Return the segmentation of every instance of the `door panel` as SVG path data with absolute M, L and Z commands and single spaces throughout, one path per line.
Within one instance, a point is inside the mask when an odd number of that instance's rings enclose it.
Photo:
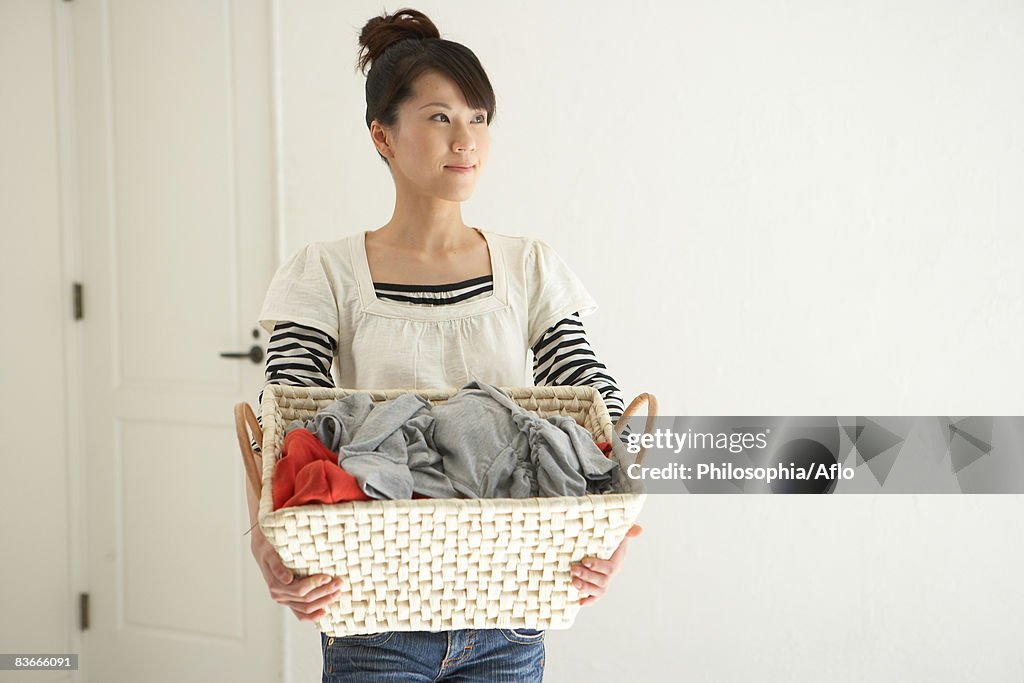
M 73 5 L 79 202 L 86 300 L 84 380 L 91 622 L 83 653 L 90 681 L 280 681 L 282 608 L 271 600 L 250 552 L 243 476 L 231 418 L 232 406 L 241 399 L 253 403 L 262 381 L 262 364 L 220 357 L 221 351 L 242 351 L 267 340 L 253 337 L 254 322 L 273 269 L 273 137 L 269 9 L 264 2 L 120 0 L 77 0 Z

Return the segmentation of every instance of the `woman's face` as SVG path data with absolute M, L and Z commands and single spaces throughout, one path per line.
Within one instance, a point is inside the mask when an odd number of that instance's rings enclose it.
M 371 135 L 379 151 L 388 159 L 398 189 L 461 203 L 470 197 L 487 159 L 489 148 L 489 133 L 486 110 L 470 108 L 455 83 L 446 76 L 431 71 L 423 74 L 413 82 L 413 95 L 399 107 L 397 124 L 392 128 L 383 130 L 375 120 L 371 124 Z M 451 166 L 471 166 L 467 171 L 454 170 Z

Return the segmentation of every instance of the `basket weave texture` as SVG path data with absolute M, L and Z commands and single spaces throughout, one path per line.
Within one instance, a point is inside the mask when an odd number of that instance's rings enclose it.
M 620 466 L 619 482 L 628 489 L 613 494 L 519 499 L 436 499 L 357 501 L 328 505 L 308 505 L 272 510 L 272 471 L 280 455 L 285 426 L 294 420 L 308 420 L 330 403 L 357 392 L 352 390 L 272 385 L 265 386 L 262 405 L 263 467 L 258 520 L 263 533 L 296 577 L 322 573 L 345 578 L 346 586 L 317 623 L 322 632 L 335 636 L 394 631 L 506 628 L 564 629 L 571 626 L 579 609 L 580 594 L 571 582 L 570 565 L 588 555 L 608 559 L 638 515 L 646 497 L 625 475 L 622 450 L 600 394 L 591 387 L 570 386 L 502 388 L 517 404 L 544 417 L 561 414 L 572 417 L 597 439 L 613 443 Z M 376 403 L 407 393 L 417 393 L 435 405 L 453 396 L 457 389 L 432 391 L 392 390 L 367 392 Z

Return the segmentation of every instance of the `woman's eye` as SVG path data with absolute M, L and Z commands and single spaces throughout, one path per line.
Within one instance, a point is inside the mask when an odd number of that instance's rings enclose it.
M 479 114 L 476 118 L 478 123 L 486 123 L 486 114 Z M 436 119 L 438 117 L 444 117 L 445 120 L 449 120 L 448 119 L 447 115 L 443 113 L 439 113 L 434 115 L 432 118 Z

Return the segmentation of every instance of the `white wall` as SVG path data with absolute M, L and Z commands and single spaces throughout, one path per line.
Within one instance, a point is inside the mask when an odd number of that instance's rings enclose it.
M 1024 6 L 1015 2 L 876 2 L 417 3 L 438 25 L 443 37 L 466 43 L 479 56 L 498 94 L 489 167 L 463 213 L 467 222 L 500 232 L 539 235 L 561 251 L 602 306 L 586 323 L 598 352 L 629 396 L 648 389 L 658 395 L 665 415 L 975 415 L 1024 414 L 1021 299 L 1024 202 L 1020 121 L 1024 119 Z M 695 496 L 651 499 L 641 519 L 648 532 L 632 543 L 627 569 L 604 601 L 586 610 L 568 632 L 548 632 L 548 680 L 853 681 L 1009 681 L 1024 678 L 1021 572 L 1024 565 L 1015 518 L 1024 504 L 1017 496 L 843 496 L 827 499 Z M 362 75 L 354 72 L 358 30 L 381 3 L 278 2 L 282 181 L 282 257 L 311 242 L 384 225 L 392 214 L 393 185 L 367 137 Z M 294 630 L 293 680 L 314 680 L 320 663 L 315 633 Z

